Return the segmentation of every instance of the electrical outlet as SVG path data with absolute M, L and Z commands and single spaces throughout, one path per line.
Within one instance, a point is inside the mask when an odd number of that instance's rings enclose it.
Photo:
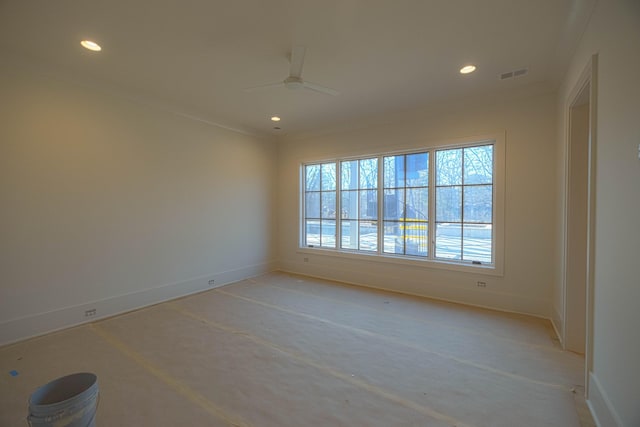
M 91 317 L 95 316 L 97 312 L 96 309 L 91 309 L 89 310 L 85 310 L 84 314 L 86 318 L 87 317 Z
M 304 257 L 303 261 L 305 262 L 309 262 L 309 258 L 308 257 Z
M 209 286 L 210 285 L 214 285 L 215 280 L 213 279 L 212 279 L 208 281 Z
M 486 282 L 482 281 L 477 281 L 477 287 L 486 288 L 487 284 Z

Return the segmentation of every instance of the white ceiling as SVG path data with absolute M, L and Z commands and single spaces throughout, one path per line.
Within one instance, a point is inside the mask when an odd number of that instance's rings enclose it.
M 127 92 L 131 96 L 164 105 L 211 122 L 260 135 L 292 135 L 322 130 L 369 117 L 429 106 L 444 100 L 492 93 L 534 83 L 555 86 L 561 78 L 566 63 L 586 23 L 594 0 L 227 0 L 0 0 L 0 48 L 13 58 L 22 57 L 75 77 Z M 340 95 L 335 97 L 306 90 L 291 90 L 283 87 L 248 93 L 245 88 L 282 80 L 289 74 L 288 54 L 296 44 L 306 45 L 307 53 L 303 71 L 304 79 L 339 90 Z M 499 73 L 528 66 L 528 76 L 500 82 Z M 101 44 L 104 51 L 95 54 L 81 48 L 78 41 L 89 38 Z M 458 74 L 459 67 L 470 62 L 478 66 L 477 72 L 466 76 Z M 282 116 L 281 131 L 274 130 L 269 118 L 275 114 Z

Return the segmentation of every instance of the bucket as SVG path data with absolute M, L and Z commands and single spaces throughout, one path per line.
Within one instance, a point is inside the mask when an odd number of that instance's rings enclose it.
M 33 427 L 95 427 L 95 419 L 98 401 L 98 390 L 97 375 L 90 373 L 75 373 L 54 380 L 36 390 L 31 396 L 29 402 L 29 414 L 27 418 L 29 425 Z

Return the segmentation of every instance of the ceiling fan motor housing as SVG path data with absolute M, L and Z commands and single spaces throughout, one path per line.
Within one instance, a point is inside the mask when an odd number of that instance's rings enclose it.
M 304 87 L 304 83 L 302 79 L 300 77 L 290 76 L 289 77 L 285 79 L 283 83 L 284 83 L 285 87 L 289 89 L 295 89 L 293 90 L 301 89 Z

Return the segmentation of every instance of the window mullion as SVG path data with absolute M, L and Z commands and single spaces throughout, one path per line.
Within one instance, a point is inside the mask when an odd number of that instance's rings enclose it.
M 335 219 L 335 233 L 336 245 L 335 249 L 340 251 L 342 241 L 341 216 L 342 209 L 341 206 L 341 174 L 342 170 L 341 166 L 341 162 L 336 161 L 336 183 L 335 196 L 336 200 Z
M 465 219 L 464 215 L 465 197 L 465 148 L 462 148 L 462 152 L 461 157 L 462 157 L 461 168 L 461 197 L 460 216 L 461 220 L 460 237 L 460 258 L 462 262 L 465 258 L 464 235 Z
M 361 163 L 362 159 L 358 159 L 356 164 L 357 166 L 357 181 L 355 193 L 356 195 L 356 210 L 355 214 L 356 222 L 357 250 L 360 251 L 361 249 L 361 237 L 360 233 L 361 229 L 360 227 L 361 223 L 361 213 L 362 209 L 361 204 L 361 168 Z
M 300 171 L 299 180 L 300 189 L 300 193 L 302 196 L 299 200 L 299 208 L 301 215 L 302 220 L 300 224 L 300 234 L 301 238 L 299 244 L 304 247 L 308 246 L 307 245 L 307 223 L 306 219 L 307 215 L 306 203 L 307 193 L 306 184 L 307 186 L 306 176 L 307 166 L 303 166 Z
M 432 261 L 435 257 L 435 247 L 436 239 L 435 241 L 436 229 L 436 206 L 435 201 L 436 197 L 435 162 L 435 150 L 429 150 L 429 160 L 428 197 L 429 202 L 428 230 L 429 242 L 428 259 Z
M 323 178 L 323 174 L 322 165 L 320 165 L 319 174 L 319 201 L 320 209 L 318 221 L 319 227 L 319 236 L 318 240 L 319 244 L 319 247 L 323 247 L 323 217 L 322 200 Z
M 384 194 L 384 178 L 383 174 L 384 164 L 384 159 L 382 155 L 377 158 L 377 230 L 377 238 L 378 242 L 377 247 L 377 254 L 383 254 L 384 236 L 383 216 Z
M 407 156 L 403 155 L 402 159 L 403 163 L 403 184 L 402 191 L 403 209 L 402 220 L 401 224 L 403 224 L 403 239 L 402 237 L 403 245 L 402 244 L 403 251 L 403 255 L 407 255 L 407 229 L 408 231 L 407 222 Z

